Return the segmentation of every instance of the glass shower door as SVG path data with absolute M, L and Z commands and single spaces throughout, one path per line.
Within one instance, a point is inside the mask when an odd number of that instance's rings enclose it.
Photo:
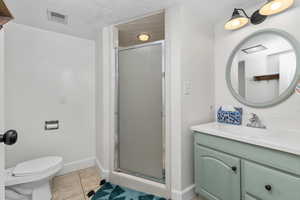
M 118 142 L 118 170 L 129 174 L 161 182 L 164 182 L 163 141 L 163 81 L 163 54 L 162 43 L 154 43 L 141 46 L 137 46 L 119 50 L 118 57 Z

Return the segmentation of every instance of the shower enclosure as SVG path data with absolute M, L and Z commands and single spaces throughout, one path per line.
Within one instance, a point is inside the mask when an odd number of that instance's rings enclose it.
M 162 183 L 165 183 L 164 144 L 165 139 L 164 124 L 164 67 L 163 42 L 159 41 L 150 43 L 117 49 L 117 69 L 116 83 L 117 87 L 116 116 L 116 142 L 115 169 L 116 171 Z

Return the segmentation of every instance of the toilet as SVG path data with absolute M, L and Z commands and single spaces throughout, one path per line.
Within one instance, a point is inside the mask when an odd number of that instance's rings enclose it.
M 8 200 L 51 200 L 52 197 L 51 192 L 50 182 L 53 177 L 56 173 L 62 169 L 63 163 L 63 159 L 60 157 L 45 157 L 23 162 L 19 164 L 12 168 L 6 169 L 5 192 L 5 199 Z

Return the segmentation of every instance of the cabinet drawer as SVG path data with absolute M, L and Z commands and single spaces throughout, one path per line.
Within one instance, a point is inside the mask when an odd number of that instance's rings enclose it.
M 300 199 L 300 178 L 292 175 L 288 174 L 266 167 L 260 165 L 245 161 L 243 161 L 243 180 L 244 186 L 243 193 L 246 200 L 251 199 L 249 196 L 246 198 L 247 193 L 248 194 L 259 199 L 268 200 L 296 200 Z

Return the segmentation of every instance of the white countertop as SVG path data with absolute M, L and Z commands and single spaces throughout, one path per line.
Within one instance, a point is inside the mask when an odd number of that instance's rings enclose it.
M 205 133 L 207 134 L 221 137 L 246 143 L 264 147 L 289 153 L 294 154 L 300 156 L 300 131 L 276 130 L 262 129 L 254 128 L 243 126 L 239 126 L 219 123 L 213 122 L 214 123 L 209 123 L 191 127 L 192 131 Z

